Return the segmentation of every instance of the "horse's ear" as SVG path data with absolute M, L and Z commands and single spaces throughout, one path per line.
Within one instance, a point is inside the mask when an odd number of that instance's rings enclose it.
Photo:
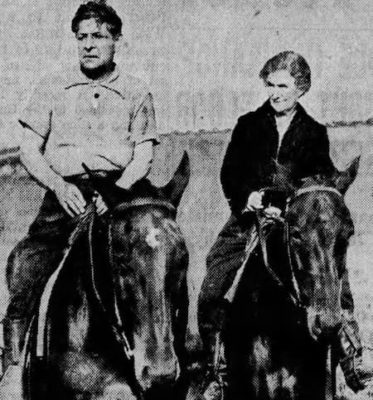
M 189 181 L 190 175 L 190 163 L 188 153 L 184 152 L 182 159 L 180 163 L 171 180 L 161 189 L 165 197 L 170 200 L 172 204 L 176 207 L 179 205 L 182 196 L 187 185 Z
M 95 177 L 91 169 L 84 163 L 82 163 L 82 166 L 85 171 L 91 180 L 95 180 Z
M 344 171 L 338 171 L 334 179 L 336 188 L 343 194 L 345 194 L 349 187 L 354 181 L 357 175 L 359 167 L 360 161 L 360 156 L 357 156 Z

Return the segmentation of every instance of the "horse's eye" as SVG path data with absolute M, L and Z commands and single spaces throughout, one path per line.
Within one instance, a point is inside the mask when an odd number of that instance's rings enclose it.
M 339 236 L 335 242 L 335 254 L 338 255 L 342 255 L 346 252 L 349 242 L 349 238 L 344 235 L 339 235 Z
M 294 228 L 290 230 L 290 237 L 292 241 L 294 241 L 298 242 L 302 240 L 302 235 L 299 229 L 295 228 Z

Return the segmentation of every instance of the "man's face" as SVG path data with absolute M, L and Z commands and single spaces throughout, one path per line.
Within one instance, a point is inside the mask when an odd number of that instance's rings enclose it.
M 78 52 L 80 64 L 84 69 L 93 71 L 102 67 L 105 71 L 105 67 L 111 68 L 114 58 L 117 40 L 109 31 L 106 23 L 99 24 L 94 18 L 86 20 L 82 20 L 79 25 L 79 29 L 76 35 L 78 43 Z
M 272 107 L 276 113 L 281 114 L 286 113 L 293 110 L 299 99 L 303 93 L 296 85 L 295 80 L 290 74 L 287 70 L 279 70 L 269 74 L 265 81 L 265 84 L 270 102 Z

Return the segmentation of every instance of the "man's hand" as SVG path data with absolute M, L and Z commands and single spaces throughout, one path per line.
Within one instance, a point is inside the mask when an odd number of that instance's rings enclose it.
M 96 210 L 98 215 L 102 215 L 108 211 L 108 207 L 107 206 L 101 195 L 97 192 L 96 191 L 93 197 L 93 201 L 96 207 Z
M 83 196 L 78 187 L 72 184 L 68 183 L 64 181 L 60 181 L 53 189 L 56 196 L 61 205 L 68 214 L 73 217 L 73 216 L 78 215 L 84 212 L 86 206 L 86 202 Z
M 80 190 L 74 185 L 67 183 L 61 176 L 51 169 L 49 164 L 44 157 L 43 152 L 45 138 L 28 128 L 23 128 L 23 140 L 21 144 L 21 160 L 24 165 L 30 174 L 34 177 L 44 186 L 52 190 L 55 194 L 59 202 L 66 212 L 71 216 L 77 215 L 83 213 L 85 210 L 86 203 Z
M 263 192 L 255 191 L 249 195 L 249 196 L 245 210 L 246 211 L 253 211 L 261 209 L 263 209 L 262 199 L 264 194 Z

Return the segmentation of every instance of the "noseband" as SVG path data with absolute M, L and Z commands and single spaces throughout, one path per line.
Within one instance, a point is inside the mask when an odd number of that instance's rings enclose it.
M 314 192 L 328 192 L 336 194 L 343 199 L 343 195 L 336 188 L 323 186 L 324 185 L 313 185 L 298 189 L 293 196 L 286 199 L 285 219 L 279 216 L 274 218 L 285 226 L 285 236 L 286 248 L 290 271 L 292 287 L 288 290 L 283 282 L 269 263 L 266 244 L 265 237 L 260 220 L 261 217 L 258 217 L 258 233 L 260 246 L 262 251 L 264 264 L 266 269 L 276 284 L 283 289 L 284 289 L 287 295 L 296 308 L 304 310 L 306 307 L 301 298 L 301 294 L 298 281 L 296 278 L 295 269 L 291 256 L 292 252 L 290 241 L 290 231 L 289 224 L 286 218 L 291 204 L 303 194 Z

